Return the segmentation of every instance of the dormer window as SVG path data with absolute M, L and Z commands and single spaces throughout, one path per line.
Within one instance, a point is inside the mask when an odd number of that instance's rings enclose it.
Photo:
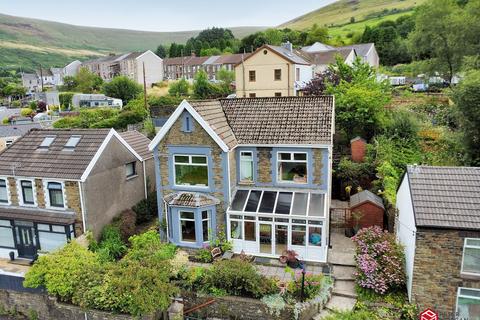
M 56 137 L 57 136 L 46 136 L 42 142 L 41 143 L 39 147 L 39 148 L 44 149 L 48 149 L 50 146 L 54 141 Z
M 64 146 L 65 149 L 72 149 L 72 150 L 76 147 L 79 142 L 81 138 L 81 136 L 79 135 L 74 135 L 70 137 Z

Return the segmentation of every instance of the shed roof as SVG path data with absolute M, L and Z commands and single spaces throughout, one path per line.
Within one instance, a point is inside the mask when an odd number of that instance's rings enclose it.
M 368 190 L 364 190 L 362 191 L 357 193 L 350 197 L 350 208 L 354 208 L 364 203 L 369 202 L 385 210 L 382 198 Z
M 411 194 L 416 224 L 417 226 L 462 229 L 480 229 L 480 168 L 476 167 L 447 167 L 425 166 L 407 166 L 407 176 Z

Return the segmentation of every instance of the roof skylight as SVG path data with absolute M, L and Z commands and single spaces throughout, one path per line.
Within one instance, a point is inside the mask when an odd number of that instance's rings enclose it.
M 79 135 L 72 135 L 68 140 L 64 146 L 64 147 L 68 149 L 72 149 L 75 148 L 81 139 L 81 136 Z
M 46 149 L 48 149 L 53 142 L 55 140 L 56 136 L 46 136 L 39 146 L 39 148 Z

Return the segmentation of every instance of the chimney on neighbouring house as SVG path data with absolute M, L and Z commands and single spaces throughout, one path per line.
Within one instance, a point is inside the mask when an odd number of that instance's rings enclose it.
M 358 163 L 363 162 L 366 154 L 366 147 L 367 143 L 364 139 L 360 137 L 357 137 L 351 140 L 351 157 L 352 161 Z
M 290 51 L 291 53 L 293 50 L 293 46 L 291 42 L 287 41 L 286 43 L 282 43 L 282 47 L 283 47 Z

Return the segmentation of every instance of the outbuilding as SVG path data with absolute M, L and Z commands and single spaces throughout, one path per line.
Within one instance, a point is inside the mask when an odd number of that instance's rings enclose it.
M 361 217 L 358 223 L 359 227 L 362 228 L 373 226 L 379 226 L 383 228 L 384 224 L 384 214 L 385 210 L 382 198 L 368 190 L 364 190 L 350 197 L 350 211 L 352 214 L 357 213 L 361 213 Z M 349 220 L 350 227 L 352 227 L 357 223 L 352 219 Z

